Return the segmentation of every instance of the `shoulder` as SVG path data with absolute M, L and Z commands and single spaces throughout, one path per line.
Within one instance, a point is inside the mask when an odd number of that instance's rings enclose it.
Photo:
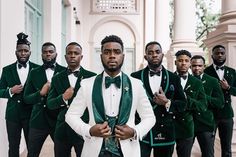
M 236 70 L 230 67 L 226 66 L 225 65 L 225 70 L 229 71 L 231 73 L 236 73 Z
M 143 69 L 141 70 L 139 70 L 130 74 L 130 76 L 136 78 L 140 78 L 143 70 L 145 70 Z
M 29 64 L 32 68 L 35 68 L 41 66 L 37 64 L 30 61 Z
M 60 71 L 64 70 L 65 69 L 67 68 L 57 63 L 56 64 L 56 68 Z
M 88 78 L 96 75 L 97 74 L 93 72 L 85 69 L 82 67 L 81 66 L 81 71 L 83 76 L 85 77 L 83 78 Z
M 205 79 L 210 81 L 211 82 L 217 82 L 219 81 L 215 78 L 209 75 L 204 73 L 203 77 L 205 77 Z

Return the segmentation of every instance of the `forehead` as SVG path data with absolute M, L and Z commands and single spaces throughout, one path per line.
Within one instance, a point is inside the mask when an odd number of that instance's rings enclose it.
M 115 42 L 108 42 L 103 45 L 103 49 L 120 49 L 121 51 L 122 48 L 120 44 L 121 43 Z
M 199 65 L 203 65 L 204 64 L 202 59 L 192 59 L 191 62 L 191 64 L 195 64 L 194 65 L 196 64 Z
M 190 57 L 186 55 L 179 55 L 178 57 L 177 55 L 177 60 L 184 60 L 182 59 L 186 60 L 190 60 Z
M 81 51 L 81 48 L 77 45 L 70 45 L 67 47 L 67 51 L 73 51 L 71 50 L 76 51 Z
M 16 49 L 30 49 L 30 47 L 28 45 L 24 44 L 20 44 L 16 46 Z
M 147 49 L 147 50 L 156 49 L 160 50 L 161 49 L 159 45 L 155 44 L 152 44 L 148 46 Z
M 54 50 L 55 48 L 51 45 L 47 45 L 49 46 L 43 46 L 43 50 Z
M 225 52 L 225 49 L 221 47 L 217 48 L 213 51 L 213 54 L 217 52 Z

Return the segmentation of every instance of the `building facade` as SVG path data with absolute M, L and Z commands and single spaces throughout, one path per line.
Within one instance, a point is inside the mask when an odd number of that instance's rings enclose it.
M 196 18 L 195 14 L 196 10 L 195 4 L 195 0 L 174 0 L 174 18 L 173 37 L 171 40 L 169 25 L 171 18 L 169 0 L 20 0 L 14 1 L 4 0 L 0 0 L 0 69 L 16 60 L 15 54 L 16 36 L 19 32 L 24 32 L 29 35 L 29 39 L 32 43 L 31 48 L 32 51 L 31 60 L 41 65 L 41 45 L 45 42 L 50 41 L 56 45 L 58 54 L 57 59 L 59 64 L 66 65 L 64 60 L 65 46 L 72 41 L 76 41 L 82 45 L 84 57 L 82 61 L 82 65 L 87 68 L 98 73 L 102 71 L 102 66 L 100 62 L 100 42 L 106 35 L 115 34 L 121 37 L 124 42 L 125 50 L 125 59 L 123 69 L 125 72 L 130 73 L 146 65 L 143 58 L 144 52 L 144 47 L 147 42 L 155 40 L 161 43 L 165 54 L 164 65 L 169 69 L 174 71 L 174 56 L 175 52 L 181 49 L 186 49 L 195 54 L 205 55 L 202 49 L 197 46 L 195 33 L 196 27 Z M 235 0 L 222 0 L 220 24 L 217 26 L 215 31 L 210 33 L 205 41 L 204 41 L 209 50 L 216 44 L 223 44 L 227 49 L 227 65 L 236 68 L 236 62 L 233 61 L 236 56 L 236 4 Z M 0 153 L 6 156 L 8 147 L 7 142 L 5 126 L 0 124 L 0 139 L 5 142 L 1 142 Z M 5 114 L 6 100 L 0 98 L 0 123 L 5 125 L 4 114 Z M 236 136 L 233 137 L 233 152 L 236 156 Z M 216 141 L 216 153 L 219 152 L 219 138 Z M 22 141 L 21 150 L 25 149 L 24 141 Z M 234 128 L 234 135 L 236 134 L 236 125 Z

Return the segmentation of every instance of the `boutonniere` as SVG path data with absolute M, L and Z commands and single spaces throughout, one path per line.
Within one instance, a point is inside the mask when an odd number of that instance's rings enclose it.
M 202 84 L 206 83 L 206 80 L 205 80 L 201 82 L 204 83 Z
M 129 89 L 129 87 L 124 87 L 124 90 L 127 92 Z

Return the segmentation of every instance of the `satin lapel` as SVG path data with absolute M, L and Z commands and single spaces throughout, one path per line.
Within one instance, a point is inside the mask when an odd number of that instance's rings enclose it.
M 47 78 L 46 73 L 43 67 L 44 66 L 40 66 L 40 68 L 38 70 L 38 75 L 39 73 L 38 77 L 42 78 L 37 80 L 40 80 L 40 84 L 43 85 L 47 82 Z
M 184 91 L 186 91 L 190 88 L 192 83 L 192 79 L 190 78 L 190 74 L 188 74 L 188 78 L 186 79 L 188 79 L 184 88 Z
M 140 77 L 143 77 L 142 81 L 146 90 L 146 91 L 151 98 L 153 98 L 154 95 L 153 94 L 150 86 L 149 79 L 149 69 L 147 66 L 143 71 L 143 76 Z
M 127 75 L 123 73 L 122 74 L 122 91 L 121 95 L 122 94 L 119 107 L 118 124 L 121 125 L 122 125 L 126 124 L 129 118 L 132 105 L 133 96 L 132 93 L 132 87 L 131 82 Z
M 210 69 L 210 73 L 212 73 L 212 76 L 218 79 L 219 80 L 221 79 L 217 76 L 219 75 L 217 74 L 215 69 L 214 68 L 213 64 L 208 68 Z
M 102 81 L 103 73 L 102 73 L 98 75 L 97 75 L 94 81 L 94 83 L 92 93 L 92 105 L 95 121 L 98 125 L 99 124 L 104 122 L 106 118 L 105 117 L 105 111 L 103 98 L 102 93 Z
M 166 69 L 163 67 L 162 68 L 162 76 L 161 85 L 162 89 L 166 94 L 167 89 L 165 88 L 169 88 L 168 87 L 169 82 Z
M 17 70 L 16 63 L 12 65 L 11 70 L 12 75 L 16 83 L 17 84 L 21 84 L 19 76 Z

